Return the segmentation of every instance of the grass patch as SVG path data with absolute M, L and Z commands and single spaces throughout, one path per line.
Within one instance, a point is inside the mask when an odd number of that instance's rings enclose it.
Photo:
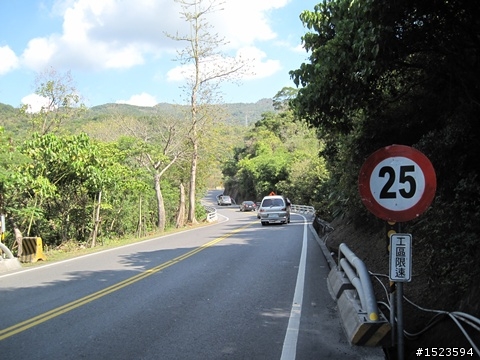
M 155 238 L 196 228 L 207 226 L 212 223 L 203 222 L 195 225 L 187 225 L 182 228 L 174 228 L 168 229 L 163 232 L 153 233 L 141 238 L 132 237 L 108 239 L 97 239 L 97 245 L 93 248 L 88 244 L 71 241 L 65 242 L 61 245 L 55 248 L 44 248 L 44 254 L 47 259 L 47 261 L 40 260 L 34 263 L 22 263 L 22 267 L 28 267 L 41 266 L 49 263 L 66 260 L 110 249 L 141 242 Z

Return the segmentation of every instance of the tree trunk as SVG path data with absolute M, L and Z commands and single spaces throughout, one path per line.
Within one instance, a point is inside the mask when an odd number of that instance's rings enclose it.
M 190 184 L 189 191 L 189 206 L 188 221 L 193 224 L 196 224 L 197 222 L 195 214 L 195 210 L 196 188 L 196 177 L 198 157 L 198 146 L 196 142 L 194 142 L 194 146 L 191 164 Z
M 20 230 L 17 226 L 16 223 L 12 217 L 9 217 L 9 221 L 14 230 L 15 242 L 17 245 L 18 246 L 17 257 L 19 257 L 22 255 L 23 251 L 23 246 L 22 244 L 23 236 Z
M 183 227 L 185 224 L 185 189 L 183 183 L 180 183 L 180 199 L 178 212 L 176 222 L 176 228 Z
M 92 242 L 91 246 L 93 249 L 96 245 L 96 240 L 98 235 L 100 223 L 100 211 L 101 205 L 102 191 L 99 191 L 98 196 L 98 202 L 96 208 L 94 220 L 94 229 L 92 235 Z
M 191 136 L 192 146 L 193 147 L 192 152 L 191 168 L 189 190 L 189 202 L 188 221 L 193 224 L 197 223 L 195 212 L 196 184 L 196 177 L 198 157 L 198 143 L 199 141 L 197 133 L 197 93 L 199 84 L 198 75 L 198 64 L 196 67 L 196 84 L 192 91 L 191 103 L 192 121 L 192 132 Z
M 139 239 L 142 235 L 143 226 L 142 215 L 142 199 L 140 196 L 139 203 L 139 209 L 137 229 L 137 236 Z
M 160 174 L 156 173 L 154 177 L 155 186 L 154 184 L 157 200 L 158 222 L 158 228 L 162 233 L 165 229 L 166 220 L 165 215 L 165 209 L 163 197 L 161 190 L 160 183 Z

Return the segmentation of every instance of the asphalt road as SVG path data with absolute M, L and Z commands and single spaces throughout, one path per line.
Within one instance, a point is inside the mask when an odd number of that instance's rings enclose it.
M 283 359 L 366 359 L 368 352 L 348 344 L 326 284 L 329 268 L 308 220 L 302 215 L 292 214 L 291 224 L 262 226 L 254 212 L 240 212 L 237 206 L 218 207 L 219 221 L 215 224 L 122 247 L 66 261 L 25 269 L 0 276 L 0 359 L 116 359 Z M 211 192 L 209 200 L 213 203 L 215 194 Z

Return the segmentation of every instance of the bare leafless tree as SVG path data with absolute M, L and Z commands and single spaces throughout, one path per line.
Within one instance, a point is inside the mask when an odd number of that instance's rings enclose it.
M 221 10 L 224 2 L 213 0 L 175 0 L 181 7 L 180 16 L 189 24 L 189 32 L 185 35 L 175 34 L 177 35 L 166 34 L 176 41 L 188 43 L 185 47 L 177 52 L 177 58 L 182 64 L 186 81 L 185 89 L 187 94 L 190 107 L 190 127 L 188 139 L 191 145 L 191 155 L 189 193 L 189 204 L 187 221 L 191 223 L 197 223 L 195 211 L 197 172 L 201 142 L 204 127 L 213 118 L 212 113 L 219 102 L 220 96 L 219 85 L 224 81 L 237 81 L 247 68 L 245 62 L 240 59 L 227 56 L 221 51 L 228 42 L 213 31 L 213 27 L 208 20 L 209 16 Z

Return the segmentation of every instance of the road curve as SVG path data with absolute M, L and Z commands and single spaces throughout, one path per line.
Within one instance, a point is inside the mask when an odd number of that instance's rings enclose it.
M 261 226 L 254 213 L 240 212 L 237 206 L 218 207 L 219 221 L 215 224 L 61 262 L 53 263 L 0 276 L 0 356 L 1 360 L 18 359 L 223 359 L 365 359 L 367 354 L 363 348 L 352 347 L 347 343 L 336 312 L 335 304 L 327 290 L 326 281 L 329 269 L 311 226 L 302 215 L 293 214 L 291 224 Z M 213 201 L 215 193 L 210 193 L 208 200 Z

